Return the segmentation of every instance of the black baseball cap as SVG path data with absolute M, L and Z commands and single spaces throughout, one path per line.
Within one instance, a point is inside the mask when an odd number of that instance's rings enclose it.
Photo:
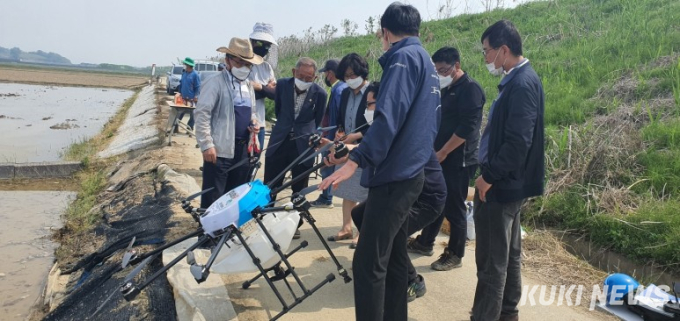
M 319 72 L 333 71 L 334 73 L 337 72 L 337 69 L 339 65 L 339 60 L 337 59 L 330 59 L 325 62 L 324 67 L 319 70 Z

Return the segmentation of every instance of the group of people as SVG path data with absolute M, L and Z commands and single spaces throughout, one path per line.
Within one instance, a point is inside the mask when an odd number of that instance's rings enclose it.
M 203 156 L 203 189 L 214 187 L 213 191 L 202 196 L 201 207 L 207 208 L 212 202 L 230 190 L 250 180 L 248 164 L 235 168 L 234 164 L 259 152 L 264 145 L 265 99 L 274 100 L 276 119 L 266 150 L 264 181 L 280 187 L 282 180 L 281 172 L 308 148 L 308 138 L 321 127 L 333 128 L 323 133 L 322 145 L 342 141 L 350 150 L 348 155 L 337 159 L 332 148 L 325 154 L 319 198 L 311 203 L 317 207 L 332 207 L 332 196 L 342 198 L 343 221 L 339 232 L 328 237 L 330 241 L 352 240 L 356 320 L 407 320 L 407 302 L 426 294 L 425 282 L 410 262 L 408 252 L 432 256 L 435 239 L 445 218 L 450 222 L 451 230 L 448 245 L 431 267 L 436 270 L 447 271 L 461 266 L 466 244 L 466 199 L 470 180 L 481 170 L 475 181 L 474 218 L 477 238 L 475 256 L 478 281 L 470 320 L 518 320 L 517 306 L 521 295 L 520 257 L 520 209 L 524 200 L 543 193 L 544 161 L 544 96 L 541 81 L 522 51 L 522 38 L 514 25 L 506 20 L 495 22 L 481 35 L 482 53 L 489 72 L 495 76 L 503 76 L 498 87 L 498 96 L 491 104 L 485 128 L 481 130 L 483 109 L 486 99 L 483 88 L 462 68 L 460 51 L 452 47 L 443 47 L 430 56 L 418 38 L 421 20 L 419 12 L 412 6 L 395 2 L 388 7 L 380 19 L 380 38 L 385 52 L 379 60 L 383 72 L 379 82 L 369 82 L 369 63 L 360 55 L 352 53 L 339 60 L 327 60 L 319 70 L 315 60 L 305 57 L 299 58 L 289 78 L 276 79 L 272 66 L 263 59 L 275 43 L 271 24 L 257 23 L 249 39 L 232 38 L 228 46 L 217 49 L 225 55 L 224 71 L 206 80 L 196 93 L 195 134 Z M 313 166 L 314 158 L 291 167 L 292 177 L 299 177 Z M 307 175 L 290 187 L 296 193 L 309 185 Z M 316 82 L 320 74 L 328 92 Z M 362 234 L 353 235 L 352 222 Z M 421 229 L 421 234 L 414 238 L 408 237 Z

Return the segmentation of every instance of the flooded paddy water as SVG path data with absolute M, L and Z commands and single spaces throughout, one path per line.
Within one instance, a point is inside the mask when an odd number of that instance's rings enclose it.
M 0 320 L 22 320 L 28 317 L 31 308 L 40 296 L 45 282 L 45 277 L 53 264 L 56 245 L 51 240 L 52 231 L 61 227 L 60 215 L 75 196 L 75 192 L 59 191 L 2 191 L 0 195 L 0 203 L 2 207 L 0 214 L 0 268 Z
M 65 87 L 8 83 L 0 83 L 0 163 L 52 162 L 61 160 L 67 147 L 95 136 L 128 98 L 132 97 L 133 91 L 108 88 Z M 15 182 L 0 182 L 3 186 L 0 190 L 0 286 L 0 320 L 21 320 L 26 319 L 44 287 L 45 278 L 54 262 L 54 249 L 58 246 L 51 241 L 51 233 L 62 226 L 61 217 L 71 200 L 75 197 L 74 184 L 64 184 L 56 189 L 51 179 Z
M 8 162 L 15 163 L 56 161 L 61 159 L 66 148 L 71 144 L 80 142 L 97 134 L 125 100 L 132 96 L 133 92 L 129 90 L 73 87 L 64 87 L 7 83 L 0 83 L 0 163 Z

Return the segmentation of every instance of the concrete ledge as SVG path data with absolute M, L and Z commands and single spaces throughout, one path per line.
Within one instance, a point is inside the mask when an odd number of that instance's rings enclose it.
M 20 163 L 16 164 L 10 163 L 0 164 L 0 179 L 27 178 L 55 178 L 71 176 L 82 168 L 82 164 L 79 162 L 53 162 L 49 163 Z
M 0 164 L 0 179 L 10 179 L 14 178 L 14 164 Z

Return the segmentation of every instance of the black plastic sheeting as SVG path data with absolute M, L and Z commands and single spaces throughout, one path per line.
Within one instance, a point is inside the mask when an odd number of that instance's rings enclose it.
M 160 277 L 152 282 L 136 299 L 141 304 L 132 304 L 123 299 L 120 288 L 127 274 L 133 270 L 136 266 L 129 266 L 122 271 L 120 259 L 108 259 L 117 252 L 122 253 L 129 244 L 133 237 L 136 237 L 135 246 L 146 244 L 162 244 L 169 227 L 168 222 L 173 213 L 171 207 L 176 200 L 171 198 L 172 188 L 163 184 L 158 192 L 149 176 L 141 176 L 126 184 L 126 188 L 113 198 L 110 207 L 123 207 L 116 213 L 104 214 L 104 222 L 97 227 L 94 232 L 106 238 L 105 244 L 95 253 L 88 255 L 63 273 L 75 273 L 82 271 L 78 280 L 71 286 L 69 294 L 61 304 L 44 318 L 44 320 L 156 320 L 171 321 L 176 319 L 173 291 L 165 277 Z M 162 267 L 161 256 L 157 256 L 132 282 L 137 285 Z M 120 206 L 127 202 L 131 192 L 136 193 L 145 193 L 140 204 Z M 94 317 L 95 311 L 112 295 L 110 299 Z

